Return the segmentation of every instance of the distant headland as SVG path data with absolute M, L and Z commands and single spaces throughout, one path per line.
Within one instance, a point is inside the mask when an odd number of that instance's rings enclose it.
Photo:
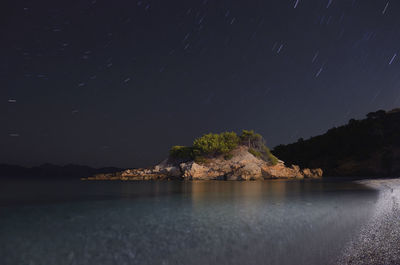
M 29 167 L 25 167 L 17 165 L 4 164 L 0 164 L 0 178 L 25 179 L 78 179 L 89 176 L 101 173 L 106 173 L 120 171 L 124 169 L 113 167 L 109 167 L 95 168 L 87 166 L 81 165 L 70 164 L 61 166 L 47 163 L 39 166 Z
M 271 153 L 269 148 L 265 145 L 265 141 L 261 135 L 251 130 L 243 130 L 239 136 L 234 132 L 223 132 L 218 134 L 212 133 L 206 134 L 194 140 L 192 146 L 173 146 L 170 150 L 169 157 L 159 164 L 149 168 L 129 169 L 117 172 L 105 174 L 98 174 L 83 180 L 255 180 L 284 178 L 288 179 L 321 178 L 323 173 L 320 168 L 314 169 L 300 169 L 300 167 L 295 165 L 288 167 L 280 160 Z
M 306 140 L 301 138 L 295 143 L 275 147 L 272 152 L 287 162 L 297 164 L 303 167 L 319 167 L 323 169 L 325 176 L 341 176 L 370 178 L 383 177 L 400 177 L 400 108 L 389 111 L 379 110 L 375 112 L 371 112 L 367 114 L 365 119 L 360 120 L 350 119 L 348 124 L 328 130 L 325 134 L 313 137 Z

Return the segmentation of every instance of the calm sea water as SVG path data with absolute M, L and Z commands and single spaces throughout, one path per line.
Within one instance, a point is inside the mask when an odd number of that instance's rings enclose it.
M 274 181 L 252 182 L 123 182 L 39 181 L 1 181 L 0 186 L 0 264 L 60 264 L 205 264 L 334 264 L 344 247 L 358 231 L 371 214 L 378 195 L 376 191 L 348 181 Z

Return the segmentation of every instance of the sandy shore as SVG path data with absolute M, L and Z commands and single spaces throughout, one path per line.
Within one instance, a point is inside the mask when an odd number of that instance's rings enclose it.
M 362 228 L 359 235 L 346 247 L 342 257 L 337 264 L 400 264 L 400 179 L 386 179 L 382 180 L 368 180 L 358 181 L 362 184 L 381 191 L 372 216 Z

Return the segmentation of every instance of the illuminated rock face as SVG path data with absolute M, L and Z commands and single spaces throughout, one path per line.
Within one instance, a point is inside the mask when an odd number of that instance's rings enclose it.
M 169 179 L 192 180 L 258 180 L 284 178 L 289 179 L 318 178 L 322 177 L 322 169 L 301 169 L 295 165 L 289 167 L 285 166 L 284 162 L 280 161 L 275 165 L 258 158 L 251 154 L 245 146 L 241 146 L 232 151 L 232 158 L 226 159 L 222 156 L 210 158 L 202 162 L 191 161 L 180 163 L 174 163 L 167 159 L 163 161 L 159 164 L 151 168 L 143 169 L 129 169 L 118 173 L 97 175 L 87 179 L 111 179 L 134 180 L 158 180 Z
M 190 180 L 199 180 L 203 179 L 212 180 L 253 180 L 277 178 L 296 178 L 300 179 L 307 178 L 318 178 L 322 177 L 322 169 L 304 169 L 302 170 L 297 166 L 286 167 L 283 161 L 279 161 L 278 165 L 272 165 L 267 162 L 256 157 L 249 153 L 245 147 L 241 147 L 233 151 L 233 157 L 228 160 L 221 158 L 214 158 L 201 165 L 192 161 L 185 163 L 181 163 L 180 166 L 182 173 L 182 178 Z

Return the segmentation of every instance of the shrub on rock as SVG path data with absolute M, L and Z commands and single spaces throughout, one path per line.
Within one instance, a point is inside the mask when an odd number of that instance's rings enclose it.
M 193 141 L 193 147 L 195 155 L 204 155 L 208 156 L 219 155 L 228 153 L 238 146 L 239 138 L 236 133 L 232 132 L 222 132 L 224 133 L 216 134 L 210 133 L 198 138 Z
M 193 152 L 193 147 L 183 146 L 173 146 L 170 150 L 170 156 L 177 159 L 191 159 L 194 157 Z

